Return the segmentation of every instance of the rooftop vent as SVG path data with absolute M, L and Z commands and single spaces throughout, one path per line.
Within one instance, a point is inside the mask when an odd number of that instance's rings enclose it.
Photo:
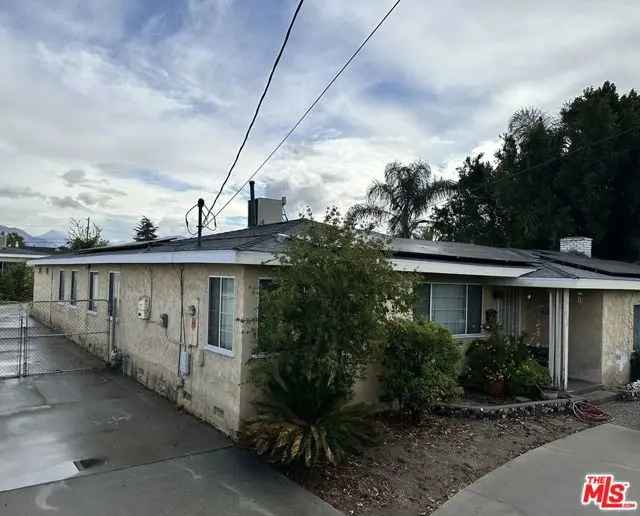
M 253 227 L 267 224 L 278 223 L 283 221 L 284 206 L 286 205 L 286 196 L 280 199 L 260 198 L 255 198 L 254 182 L 250 180 L 250 198 L 248 202 L 248 227 Z
M 560 252 L 579 254 L 589 257 L 592 255 L 592 238 L 575 236 L 576 237 L 566 237 L 560 239 Z

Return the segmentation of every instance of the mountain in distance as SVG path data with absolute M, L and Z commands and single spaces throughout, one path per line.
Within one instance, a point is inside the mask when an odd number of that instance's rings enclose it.
M 40 235 L 34 236 L 19 228 L 7 226 L 0 224 L 0 233 L 4 232 L 6 234 L 14 232 L 18 234 L 24 238 L 26 244 L 31 246 L 48 247 L 56 248 L 65 244 L 66 238 L 66 234 L 60 231 L 52 230 L 46 232 Z

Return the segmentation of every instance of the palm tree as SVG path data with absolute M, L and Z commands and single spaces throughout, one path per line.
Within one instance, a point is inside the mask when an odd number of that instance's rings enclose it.
M 453 181 L 441 179 L 433 179 L 430 166 L 425 161 L 416 161 L 407 165 L 396 162 L 389 163 L 385 169 L 385 177 L 384 182 L 376 181 L 368 188 L 365 203 L 354 205 L 349 211 L 347 215 L 348 220 L 361 223 L 365 222 L 375 225 L 386 223 L 391 234 L 396 237 L 409 238 L 416 238 L 420 226 L 427 223 L 426 215 L 428 208 L 435 203 L 444 199 L 454 192 L 456 185 Z

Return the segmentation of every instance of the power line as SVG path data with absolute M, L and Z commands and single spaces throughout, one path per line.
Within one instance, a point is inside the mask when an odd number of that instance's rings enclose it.
M 399 4 L 402 0 L 397 0 L 387 12 L 355 51 L 337 72 L 308 108 L 270 153 L 269 153 L 265 159 L 214 215 L 216 219 L 220 214 L 235 198 L 249 182 L 258 174 L 271 158 L 280 148 L 304 120 L 319 102 L 325 94 L 333 85 L 341 74 L 346 70 L 363 48 L 383 24 Z
M 230 177 L 237 163 L 259 113 L 262 104 L 266 96 L 276 70 L 283 54 L 293 28 L 294 24 L 303 4 L 304 0 L 300 0 L 290 22 L 280 49 L 272 66 L 268 79 L 255 110 L 254 114 L 246 131 L 240 147 L 238 149 L 233 162 L 217 194 L 204 219 L 203 224 L 207 224 L 211 213 Z M 214 217 L 214 226 L 215 224 L 215 215 Z

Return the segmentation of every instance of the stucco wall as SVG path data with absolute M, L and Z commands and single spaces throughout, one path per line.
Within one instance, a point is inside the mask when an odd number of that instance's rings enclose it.
M 640 304 L 640 292 L 626 291 L 606 291 L 603 295 L 603 347 L 602 354 L 603 376 L 603 384 L 620 384 L 627 383 L 629 379 L 630 355 L 633 350 L 634 312 L 634 305 Z
M 569 321 L 568 374 L 570 379 L 578 379 L 596 383 L 602 383 L 602 370 L 601 363 L 602 359 L 603 321 L 603 295 L 601 291 L 580 291 L 571 291 L 570 296 Z
M 185 265 L 182 273 L 184 318 L 181 340 L 180 317 L 181 296 L 180 265 L 134 265 L 108 266 L 92 266 L 91 270 L 99 272 L 99 298 L 108 297 L 108 272 L 120 272 L 120 302 L 117 321 L 113 333 L 114 343 L 125 357 L 123 367 L 127 373 L 148 387 L 177 402 L 189 411 L 232 435 L 239 429 L 240 416 L 244 330 L 242 322 L 245 310 L 246 284 L 244 280 L 244 267 L 225 265 Z M 216 275 L 235 277 L 236 284 L 236 316 L 233 349 L 231 357 L 207 348 L 208 277 Z M 60 267 L 49 267 L 50 275 L 35 273 L 34 298 L 45 299 L 55 298 L 57 294 L 57 277 Z M 191 351 L 191 372 L 182 385 L 178 373 L 178 358 L 182 340 L 182 348 Z M 79 270 L 78 298 L 86 298 L 88 294 L 88 266 L 65 266 L 64 271 Z M 149 320 L 137 319 L 137 303 L 143 295 L 150 298 L 151 315 Z M 59 324 L 73 324 L 69 311 L 65 309 L 66 320 L 59 320 Z M 161 324 L 162 313 L 168 314 L 168 326 L 164 329 Z M 190 317 L 189 306 L 195 307 L 196 315 Z M 54 277 L 52 290 L 50 274 Z M 55 311 L 58 303 L 51 303 Z M 82 316 L 83 309 L 75 312 Z

